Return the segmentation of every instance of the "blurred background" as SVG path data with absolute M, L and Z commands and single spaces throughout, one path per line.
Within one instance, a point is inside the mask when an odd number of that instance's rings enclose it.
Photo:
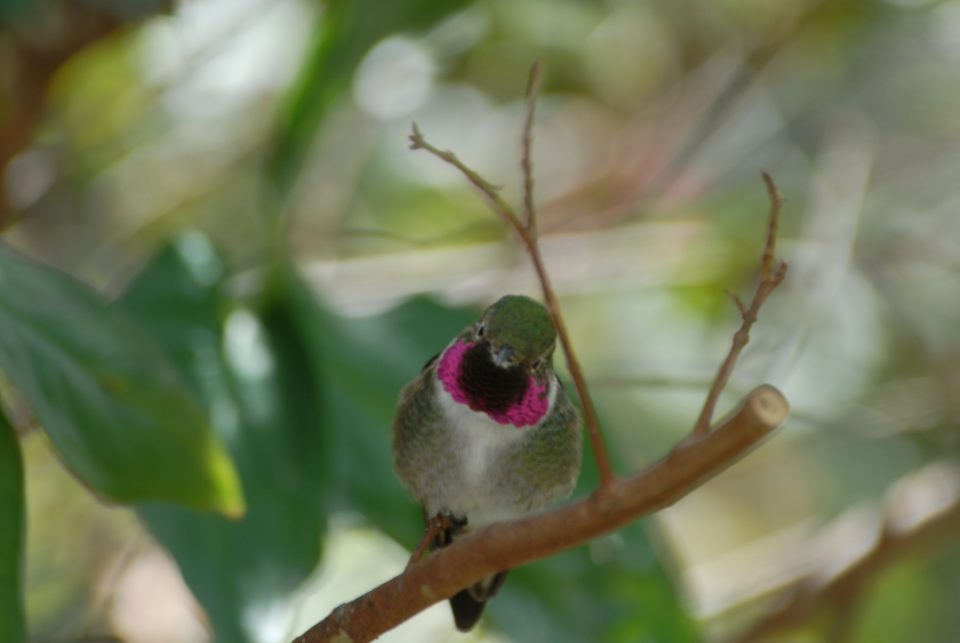
M 119 506 L 100 501 L 66 471 L 25 406 L 8 403 L 25 455 L 28 531 L 25 599 L 32 641 L 108 640 L 174 642 L 288 640 L 341 604 L 400 572 L 420 532 L 418 511 L 392 474 L 388 427 L 398 388 L 484 306 L 506 292 L 538 293 L 526 256 L 456 170 L 407 145 L 412 120 L 435 145 L 453 150 L 518 204 L 520 128 L 528 67 L 538 57 L 546 65 L 533 154 L 544 253 L 621 474 L 637 471 L 687 435 L 739 319 L 724 290 L 749 295 L 765 233 L 768 202 L 759 171 L 771 172 L 785 198 L 779 254 L 791 264 L 787 280 L 769 301 L 720 407 L 724 412 L 757 383 L 772 382 L 792 401 L 791 420 L 762 447 L 672 508 L 595 543 L 514 572 L 476 633 L 456 635 L 445 603 L 434 607 L 383 638 L 389 641 L 727 641 L 801 596 L 756 640 L 953 641 L 960 639 L 960 462 L 960 2 L 927 0 L 651 2 L 620 0 L 337 1 L 285 0 L 3 0 L 0 9 L 0 217 L 4 243 L 91 285 L 163 342 L 187 370 L 226 366 L 238 383 L 229 396 L 196 387 L 241 473 L 250 512 L 236 523 L 169 506 Z M 829 585 L 866 551 L 868 563 L 856 581 Z M 589 458 L 577 495 L 588 493 L 596 479 Z M 201 345 L 213 350 L 213 362 L 200 364 Z

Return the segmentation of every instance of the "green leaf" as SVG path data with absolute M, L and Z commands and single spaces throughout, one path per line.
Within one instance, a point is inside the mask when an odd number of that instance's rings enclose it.
M 418 374 L 425 363 L 445 346 L 446 342 L 474 319 L 476 312 L 443 307 L 419 297 L 381 316 L 356 319 L 343 319 L 324 310 L 302 284 L 292 295 L 297 317 L 304 328 L 311 329 L 316 354 L 323 355 L 324 393 L 331 432 L 332 465 L 338 492 L 339 508 L 360 513 L 384 532 L 408 548 L 415 546 L 423 532 L 423 518 L 419 507 L 394 474 L 391 451 L 391 425 L 400 389 Z
M 328 2 L 316 25 L 307 58 L 282 110 L 275 144 L 267 164 L 267 173 L 280 197 L 286 196 L 292 186 L 319 125 L 337 99 L 346 94 L 357 67 L 368 50 L 382 39 L 392 34 L 422 30 L 434 24 L 467 4 L 466 0 L 453 0 L 441 2 L 434 0 L 410 0 L 401 3 L 395 2 L 333 0 Z
M 0 4 L 0 29 L 14 28 L 24 24 L 41 12 L 41 9 L 39 0 L 6 0 Z
M 207 612 L 218 640 L 237 642 L 277 638 L 263 628 L 279 626 L 270 610 L 288 603 L 287 595 L 312 572 L 320 560 L 322 535 L 326 524 L 326 453 L 323 442 L 327 426 L 319 403 L 318 384 L 309 350 L 305 349 L 282 297 L 272 296 L 255 309 L 230 311 L 231 304 L 222 291 L 222 265 L 205 238 L 194 233 L 158 254 L 133 282 L 118 304 L 141 323 L 167 351 L 209 409 L 216 431 L 228 445 L 239 470 L 247 501 L 247 514 L 236 522 L 171 506 L 157 505 L 141 506 L 139 514 L 180 565 L 184 578 Z
M 153 500 L 176 502 L 203 510 L 218 510 L 230 515 L 241 514 L 244 506 L 237 476 L 227 454 L 211 432 L 199 407 L 159 348 L 126 317 L 106 304 L 94 291 L 68 276 L 20 257 L 8 248 L 0 245 L 0 366 L 22 393 L 68 467 L 87 485 L 110 500 L 124 502 Z
M 15 643 L 25 639 L 23 611 L 23 576 L 25 519 L 22 457 L 18 440 L 14 429 L 2 411 L 0 411 L 0 526 L 0 602 L 0 640 Z

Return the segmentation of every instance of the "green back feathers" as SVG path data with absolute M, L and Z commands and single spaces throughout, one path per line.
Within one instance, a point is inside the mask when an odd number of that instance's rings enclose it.
M 543 305 L 528 297 L 517 295 L 506 295 L 488 308 L 483 317 L 485 327 L 484 336 L 492 342 L 502 345 L 510 345 L 521 359 L 535 358 L 540 356 L 555 344 L 556 332 L 548 312 Z

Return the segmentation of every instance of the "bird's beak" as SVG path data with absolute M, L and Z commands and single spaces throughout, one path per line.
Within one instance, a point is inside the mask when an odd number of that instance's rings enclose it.
M 493 361 L 496 366 L 502 368 L 507 368 L 511 366 L 511 362 L 514 352 L 510 346 L 503 346 L 493 350 L 492 355 Z

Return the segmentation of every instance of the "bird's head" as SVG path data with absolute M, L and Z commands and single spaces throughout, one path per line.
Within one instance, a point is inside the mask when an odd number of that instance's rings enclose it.
M 502 298 L 487 309 L 479 320 L 466 329 L 443 353 L 437 367 L 437 376 L 454 400 L 467 405 L 473 410 L 484 412 L 498 423 L 525 426 L 536 424 L 549 409 L 549 393 L 553 378 L 552 357 L 556 342 L 556 332 L 549 314 L 544 306 L 525 296 L 510 295 Z
M 489 307 L 473 328 L 473 342 L 488 346 L 492 363 L 500 369 L 511 369 L 517 367 L 529 373 L 537 373 L 552 365 L 552 357 L 556 341 L 556 332 L 549 314 L 545 307 L 531 298 L 520 295 L 506 295 Z

